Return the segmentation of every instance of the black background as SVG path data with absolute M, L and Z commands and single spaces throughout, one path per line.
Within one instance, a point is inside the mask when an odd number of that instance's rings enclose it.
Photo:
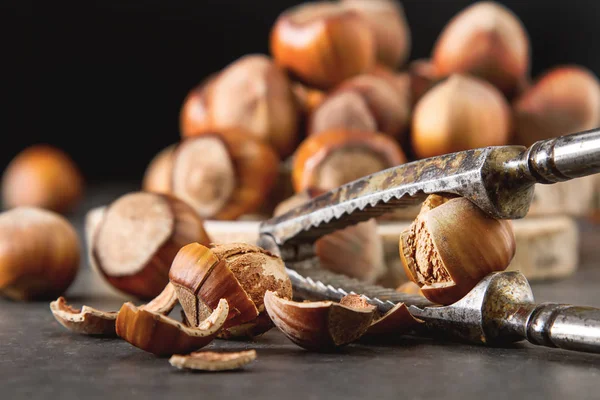
M 71 154 L 89 181 L 135 180 L 140 178 L 150 158 L 161 148 L 178 140 L 178 111 L 187 91 L 204 77 L 246 53 L 268 53 L 268 38 L 270 27 L 280 12 L 299 1 L 168 0 L 39 1 L 21 0 L 3 0 L 0 4 L 0 34 L 2 38 L 2 74 L 0 127 L 3 140 L 0 149 L 0 169 L 19 151 L 29 144 L 44 142 L 59 146 Z M 522 19 L 531 37 L 533 61 L 532 70 L 533 76 L 554 65 L 568 63 L 582 64 L 600 75 L 600 0 L 542 1 L 502 1 Z M 473 1 L 445 0 L 403 0 L 413 37 L 412 59 L 428 56 L 436 37 L 450 18 Z

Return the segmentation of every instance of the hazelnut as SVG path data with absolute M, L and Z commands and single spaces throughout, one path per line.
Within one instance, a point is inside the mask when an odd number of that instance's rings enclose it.
M 414 106 L 438 81 L 437 73 L 434 65 L 430 59 L 418 59 L 410 63 L 405 73 L 409 82 L 411 96 L 411 105 Z
M 420 158 L 426 158 L 438 155 L 470 149 L 488 146 L 504 145 L 508 143 L 511 129 L 511 116 L 509 106 L 501 93 L 490 84 L 477 78 L 460 75 L 453 75 L 446 81 L 437 85 L 427 93 L 416 105 L 412 123 L 412 143 L 415 154 Z
M 91 253 L 92 263 L 106 280 L 118 290 L 143 299 L 150 299 L 158 295 L 168 283 L 168 273 L 170 265 L 180 248 L 188 243 L 199 242 L 208 244 L 210 240 L 204 230 L 202 220 L 193 209 L 179 199 L 166 195 L 152 193 L 137 192 L 127 194 L 114 201 L 103 214 L 95 233 L 91 245 Z
M 171 190 L 172 158 L 176 145 L 173 144 L 160 151 L 151 161 L 147 167 L 143 178 L 142 187 L 144 191 L 158 193 L 169 194 Z
M 522 23 L 515 14 L 499 3 L 488 1 L 483 1 L 469 6 L 453 18 L 443 30 L 434 47 L 432 59 L 438 74 L 442 76 L 447 76 L 457 73 L 464 73 L 474 75 L 486 80 L 494 85 L 507 96 L 511 97 L 519 87 L 529 72 L 530 64 L 530 47 L 528 35 Z
M 553 69 L 542 76 L 534 86 L 524 92 L 514 103 L 515 135 L 515 142 L 520 145 L 529 146 L 537 141 L 596 128 L 600 126 L 600 83 L 597 77 L 586 68 L 578 66 L 561 66 Z
M 244 214 L 258 210 L 268 197 L 277 180 L 279 160 L 275 152 L 267 144 L 240 131 L 233 130 L 205 134 L 185 140 L 178 146 L 173 156 L 172 166 L 171 193 L 191 205 L 201 217 L 225 220 L 233 220 Z
M 337 129 L 378 132 L 385 133 L 399 139 L 407 130 L 410 119 L 410 97 L 407 90 L 403 93 L 395 86 L 391 84 L 390 79 L 396 79 L 392 77 L 387 79 L 380 75 L 367 74 L 352 78 L 342 84 L 332 93 L 327 96 L 311 116 L 309 131 L 311 135 L 330 130 Z
M 269 316 L 277 328 L 285 334 L 295 344 L 308 350 L 319 351 L 330 351 L 355 341 L 365 334 L 371 323 L 374 315 L 375 307 L 352 298 L 337 303 L 330 301 L 308 302 L 296 302 L 282 298 L 272 291 L 267 291 L 264 297 L 264 303 Z
M 232 308 L 220 337 L 258 336 L 272 327 L 265 314 L 263 301 L 264 293 L 268 290 L 274 290 L 285 298 L 292 298 L 291 282 L 285 271 L 285 266 L 280 258 L 258 247 L 242 243 L 218 245 L 210 249 L 199 244 L 193 243 L 182 248 L 173 262 L 169 275 L 171 281 L 175 287 L 187 319 L 193 326 L 212 311 L 220 299 L 226 299 Z
M 402 5 L 398 1 L 392 0 L 342 0 L 342 5 L 347 8 L 357 11 L 367 22 L 373 33 L 376 49 L 376 55 L 377 61 L 393 69 L 400 67 L 407 59 L 409 55 L 411 47 L 411 34 Z
M 300 192 L 308 188 L 327 191 L 362 177 L 406 162 L 406 158 L 399 146 L 393 139 L 384 134 L 358 131 L 332 130 L 308 137 L 299 147 L 295 155 L 292 178 L 296 192 Z
M 76 232 L 72 225 L 63 217 L 50 211 L 29 207 L 18 207 L 0 214 L 0 295 L 16 300 L 33 300 L 55 298 L 65 292 L 73 281 L 79 269 L 80 257 L 80 243 Z
M 378 234 L 378 224 L 374 218 L 345 228 L 324 236 L 315 242 L 315 253 L 322 268 L 370 283 L 374 283 L 385 274 L 387 267 L 385 263 L 382 238 Z M 284 201 L 276 208 L 274 216 L 279 216 L 292 209 L 303 204 L 322 193 L 321 191 L 303 191 Z
M 366 72 L 375 64 L 376 54 L 375 39 L 368 21 L 356 11 L 344 6 L 340 3 L 328 2 L 302 4 L 289 9 L 280 15 L 272 28 L 270 40 L 271 51 L 277 63 L 290 71 L 307 84 L 324 89 L 330 88 L 353 76 Z
M 244 56 L 228 66 L 202 87 L 193 90 L 185 101 L 181 111 L 180 122 L 183 137 L 187 137 L 215 130 L 239 129 L 256 138 L 270 143 L 282 157 L 291 154 L 297 142 L 299 118 L 299 110 L 290 82 L 282 69 L 266 56 L 254 54 Z
M 70 157 L 60 149 L 46 145 L 35 145 L 24 150 L 11 161 L 3 175 L 2 190 L 4 208 L 12 208 L 22 206 L 38 207 L 61 213 L 71 211 L 81 199 L 83 191 L 83 178 L 78 168 Z
M 403 231 L 399 239 L 400 254 L 407 276 L 421 287 L 422 294 L 429 300 L 442 305 L 452 304 L 466 295 L 483 277 L 492 272 L 506 270 L 515 253 L 515 238 L 510 221 L 491 218 L 466 198 L 446 198 L 432 194 L 424 203 L 420 214 L 407 230 Z
M 311 115 L 316 108 L 322 103 L 326 95 L 324 91 L 304 85 L 298 82 L 294 82 L 292 85 L 292 90 L 295 97 L 298 105 L 305 115 Z

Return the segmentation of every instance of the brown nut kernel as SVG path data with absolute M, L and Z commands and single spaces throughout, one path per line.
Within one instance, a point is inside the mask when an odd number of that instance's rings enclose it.
M 378 171 L 407 162 L 406 158 L 399 146 L 392 138 L 383 134 L 368 132 L 333 130 L 309 137 L 298 148 L 295 156 L 292 177 L 296 193 L 309 188 L 326 191 Z
M 60 297 L 50 304 L 50 308 L 57 321 L 66 328 L 76 333 L 89 335 L 108 336 L 116 336 L 115 325 L 118 312 L 105 312 L 84 305 L 81 309 L 76 309 L 68 305 L 64 297 Z
M 480 147 L 504 145 L 508 143 L 511 126 L 511 115 L 509 106 L 501 93 L 488 83 L 476 78 L 459 75 L 454 75 L 446 81 L 437 85 L 426 94 L 416 106 L 412 124 L 412 143 L 415 153 L 419 158 L 423 158 Z
M 489 1 L 483 1 L 470 6 L 454 17 L 448 24 L 439 37 L 434 47 L 432 59 L 438 74 L 443 77 L 458 73 L 464 73 L 477 76 L 490 82 L 508 97 L 512 97 L 517 91 L 529 72 L 530 65 L 530 47 L 528 35 L 522 23 L 517 16 L 501 4 Z
M 202 217 L 224 220 L 233 220 L 240 216 L 257 210 L 265 201 L 276 181 L 278 173 L 278 157 L 268 145 L 236 129 L 212 134 L 208 133 L 183 141 L 175 152 L 173 159 L 172 181 L 171 192 L 192 206 Z
M 256 246 L 238 243 L 236 244 L 218 245 L 210 249 L 198 244 L 191 244 L 182 248 L 174 261 L 169 274 L 171 281 L 177 290 L 179 298 L 188 320 L 193 324 L 204 317 L 213 309 L 220 298 L 225 298 L 231 306 L 231 311 L 220 337 L 258 336 L 271 328 L 270 322 L 264 316 L 263 296 L 267 290 L 275 290 L 285 298 L 291 298 L 292 292 L 291 283 L 281 259 Z
M 392 77 L 387 79 L 375 74 L 363 74 L 350 79 L 341 84 L 333 93 L 329 94 L 311 116 L 309 135 L 312 135 L 335 129 L 380 132 L 399 139 L 406 131 L 409 125 L 410 117 L 410 96 L 406 93 L 400 93 L 400 88 L 390 83 L 390 79 L 396 79 Z
M 82 198 L 83 188 L 83 178 L 78 168 L 70 157 L 60 149 L 46 145 L 36 145 L 27 148 L 17 155 L 10 163 L 3 174 L 2 183 L 2 190 L 3 204 L 5 208 L 12 208 L 22 206 L 37 207 L 61 213 L 71 211 Z
M 235 370 L 239 369 L 248 364 L 256 359 L 256 350 L 248 350 L 237 352 L 215 352 L 207 351 L 190 353 L 189 355 L 174 355 L 169 359 L 169 363 L 173 366 L 179 369 L 186 369 L 208 371 L 214 371 Z
M 180 323 L 161 314 L 142 307 L 137 307 L 130 302 L 123 304 L 118 314 L 116 325 L 116 331 L 119 336 L 134 346 L 158 356 L 170 356 L 174 354 L 186 353 L 204 347 L 214 339 L 225 322 L 229 311 L 229 307 L 226 300 L 221 299 L 213 312 L 196 326 L 192 327 L 186 327 Z
M 497 220 L 490 217 L 466 198 L 455 198 L 447 201 L 429 202 L 409 228 L 402 233 L 399 240 L 400 254 L 407 276 L 421 287 L 421 291 L 426 298 L 436 303 L 446 305 L 454 303 L 466 295 L 483 277 L 494 271 L 502 271 L 507 268 L 515 253 L 515 239 L 511 222 L 507 220 Z
M 289 339 L 299 346 L 308 350 L 321 351 L 333 350 L 359 339 L 367 330 L 372 322 L 375 307 L 351 300 L 346 301 L 353 304 L 346 305 L 329 301 L 311 302 L 296 302 L 280 298 L 275 292 L 267 291 L 264 298 L 264 303 L 269 316 L 277 328 L 283 332 Z
M 111 285 L 123 292 L 145 299 L 150 299 L 158 295 L 168 282 L 168 270 L 179 249 L 186 244 L 196 241 L 209 244 L 210 240 L 203 227 L 203 222 L 193 209 L 183 202 L 171 196 L 153 193 L 135 192 L 120 197 L 108 207 L 94 235 L 91 251 L 92 263 Z
M 282 157 L 291 154 L 297 142 L 299 111 L 290 82 L 282 69 L 266 56 L 257 54 L 252 54 L 241 57 L 212 78 L 202 86 L 193 90 L 185 101 L 181 111 L 180 122 L 183 138 L 217 130 L 241 129 L 248 135 L 272 145 Z
M 530 146 L 537 141 L 596 128 L 600 126 L 600 82 L 596 76 L 586 68 L 578 66 L 565 66 L 555 68 L 543 75 L 534 86 L 527 90 L 514 102 L 515 130 L 515 142 L 520 145 Z
M 78 236 L 72 225 L 63 217 L 51 211 L 28 207 L 18 207 L 0 214 L 0 295 L 16 300 L 31 300 L 55 298 L 64 293 L 72 283 L 79 269 L 81 251 Z
M 376 49 L 376 55 L 377 61 L 393 69 L 400 67 L 405 62 L 409 55 L 411 47 L 411 34 L 402 5 L 398 1 L 392 0 L 342 0 L 342 5 L 347 8 L 357 11 L 367 22 L 373 32 Z
M 270 43 L 271 51 L 277 63 L 288 69 L 306 83 L 322 89 L 330 88 L 353 76 L 366 72 L 375 64 L 376 51 L 373 33 L 367 21 L 357 12 L 346 7 L 339 3 L 327 2 L 301 4 L 288 10 L 278 17 L 271 32 Z

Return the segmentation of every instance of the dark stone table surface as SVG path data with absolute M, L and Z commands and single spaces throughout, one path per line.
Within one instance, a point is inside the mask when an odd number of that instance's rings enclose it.
M 573 399 L 600 398 L 600 355 L 572 352 L 520 343 L 508 348 L 495 348 L 406 337 L 386 344 L 354 344 L 335 354 L 310 353 L 294 345 L 274 329 L 255 342 L 214 341 L 208 349 L 256 349 L 259 357 L 242 371 L 222 373 L 192 373 L 178 370 L 170 366 L 167 359 L 153 356 L 116 339 L 100 339 L 71 334 L 55 321 L 46 302 L 22 303 L 0 300 L 0 399 L 181 399 L 185 398 L 206 399 L 216 398 L 235 399 L 395 399 Z M 536 300 L 563 302 L 600 307 L 600 227 L 582 221 L 580 225 L 582 239 L 580 267 L 576 274 L 565 280 L 533 284 Z M 76 305 L 84 304 L 116 310 L 121 303 L 89 270 L 88 265 L 82 265 L 82 270 L 66 297 Z M 81 231 L 84 212 L 91 207 L 104 204 L 130 188 L 98 187 L 89 193 L 88 200 L 71 219 Z

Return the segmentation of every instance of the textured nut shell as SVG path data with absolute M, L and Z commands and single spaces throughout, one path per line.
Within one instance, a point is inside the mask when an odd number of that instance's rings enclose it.
M 439 76 L 448 76 L 455 73 L 466 73 L 480 77 L 490 82 L 509 97 L 517 91 L 521 83 L 529 72 L 530 56 L 529 38 L 521 21 L 509 10 L 498 3 L 486 1 L 477 3 L 465 9 L 451 20 L 441 34 L 434 47 L 432 58 Z
M 403 8 L 398 1 L 390 0 L 343 0 L 342 4 L 346 7 L 356 11 L 365 18 L 373 32 L 376 48 L 376 53 L 377 61 L 391 68 L 398 68 L 405 62 L 409 55 L 411 48 L 411 34 Z
M 172 158 L 176 145 L 170 145 L 159 152 L 150 162 L 146 170 L 143 178 L 142 187 L 144 191 L 167 194 L 171 193 Z
M 334 3 L 324 2 L 304 4 L 291 8 L 278 17 L 271 32 L 270 47 L 276 62 L 286 68 L 309 84 L 324 89 L 330 88 L 351 77 L 367 71 L 375 64 L 375 44 L 372 31 L 367 22 L 356 12 Z
M 117 312 L 104 312 L 88 306 L 84 306 L 80 309 L 76 309 L 68 305 L 64 297 L 60 297 L 50 304 L 50 308 L 56 320 L 63 326 L 69 330 L 76 333 L 90 335 L 107 336 L 109 337 L 116 336 L 115 325 L 117 317 Z
M 334 187 L 320 187 L 319 182 L 316 182 L 318 172 L 324 161 L 336 151 L 347 149 L 364 149 L 366 154 L 375 154 L 387 168 L 406 162 L 406 157 L 396 142 L 386 135 L 377 133 L 353 131 L 332 130 L 307 138 L 296 151 L 292 176 L 295 190 L 300 192 L 308 188 L 315 188 L 325 190 L 329 190 Z M 356 176 L 351 177 L 350 181 L 377 171 L 356 171 Z M 349 182 L 338 182 L 336 186 Z
M 392 335 L 400 335 L 409 332 L 424 322 L 412 316 L 405 304 L 399 303 L 393 308 L 380 318 L 373 321 L 365 334 L 369 336 Z
M 475 205 L 465 198 L 455 198 L 421 214 L 406 231 L 402 233 L 399 241 L 401 258 L 407 275 L 412 281 L 420 285 L 424 296 L 435 303 L 446 305 L 458 301 L 465 295 L 484 277 L 491 272 L 506 270 L 515 253 L 515 239 L 511 222 L 507 220 L 497 220 L 489 217 Z
M 81 252 L 80 243 L 76 232 L 72 225 L 63 217 L 53 212 L 31 207 L 18 207 L 0 214 L 0 295 L 16 300 L 29 300 L 55 298 L 64 293 L 73 281 L 79 269 Z
M 3 174 L 2 183 L 2 192 L 3 204 L 5 208 L 11 208 L 23 206 L 43 208 L 61 213 L 67 212 L 73 209 L 81 199 L 84 185 L 83 178 L 78 168 L 70 157 L 63 151 L 47 145 L 35 145 L 24 150 L 11 161 Z
M 515 143 L 522 145 L 529 146 L 537 141 L 596 128 L 600 126 L 600 83 L 597 77 L 586 68 L 577 66 L 564 66 L 553 69 L 542 76 L 534 86 L 529 89 L 514 102 L 515 130 Z
M 236 130 L 228 130 L 216 132 L 207 132 L 197 135 L 201 137 L 207 135 L 217 136 L 223 140 L 228 150 L 235 168 L 237 184 L 227 203 L 211 218 L 221 220 L 234 220 L 242 215 L 250 213 L 258 209 L 269 195 L 277 179 L 279 159 L 277 155 L 269 145 L 252 137 L 244 131 Z M 177 195 L 177 190 L 172 194 Z M 195 140 L 191 138 L 186 140 Z
M 370 325 L 374 314 L 374 307 L 362 307 L 358 308 L 346 306 L 328 301 L 318 302 L 307 302 L 301 303 L 282 299 L 273 292 L 269 291 L 265 294 L 264 303 L 267 311 L 274 324 L 292 341 L 304 349 L 319 351 L 331 350 L 357 340 L 366 332 Z
M 399 139 L 405 132 L 408 127 L 410 118 L 410 96 L 406 93 L 401 93 L 398 87 L 390 84 L 390 80 L 380 76 L 371 74 L 363 74 L 346 81 L 335 91 L 328 96 L 312 114 L 309 134 L 315 134 L 333 129 L 348 130 L 375 131 L 387 134 Z
M 420 158 L 426 158 L 438 155 L 475 148 L 508 144 L 511 127 L 511 114 L 509 106 L 501 93 L 488 83 L 476 78 L 459 75 L 454 75 L 446 81 L 437 85 L 432 89 L 420 100 L 416 106 L 412 124 L 412 142 L 415 153 Z
M 221 299 L 226 299 L 230 306 L 230 311 L 225 324 L 225 328 L 239 325 L 254 320 L 259 314 L 256 306 L 228 267 L 225 260 L 220 259 L 213 251 L 197 243 L 192 243 L 180 249 L 172 265 L 169 277 L 177 292 L 180 302 L 188 320 L 192 325 L 196 325 L 199 321 L 205 318 L 218 304 Z
M 191 207 L 181 201 L 169 195 L 138 192 L 134 192 L 121 197 L 109 206 L 95 236 L 92 248 L 92 257 L 97 268 L 112 285 L 124 292 L 143 299 L 151 299 L 157 296 L 169 282 L 168 277 L 169 268 L 179 249 L 190 242 L 210 243 L 210 239 L 204 230 L 202 220 Z M 114 219 L 117 228 L 125 235 L 130 231 L 131 237 L 119 239 L 112 233 L 116 228 L 111 226 L 111 209 L 117 216 L 122 205 L 134 208 L 138 199 L 144 198 L 168 210 L 169 215 L 157 216 L 156 221 L 149 221 L 147 217 L 143 218 L 136 217 L 137 212 L 127 215 L 122 215 Z M 160 243 L 154 239 L 148 243 L 152 246 L 144 248 L 136 247 L 135 239 L 139 234 L 140 227 L 151 226 L 154 224 L 167 224 L 168 231 L 163 231 L 164 226 L 160 228 L 163 235 Z M 114 268 L 120 264 L 115 262 L 114 257 L 130 257 L 133 250 L 137 252 L 136 259 L 140 263 L 131 264 L 124 273 L 117 273 L 111 269 L 108 274 L 103 261 L 109 254 Z
M 169 363 L 173 366 L 179 369 L 187 369 L 209 371 L 215 371 L 234 370 L 239 369 L 256 359 L 256 350 L 248 350 L 237 352 L 213 352 L 207 351 L 190 353 L 189 355 L 174 355 L 169 359 Z
M 208 318 L 200 323 L 197 327 L 189 328 L 170 318 L 143 308 L 139 308 L 128 302 L 123 305 L 118 314 L 116 325 L 116 331 L 119 336 L 134 346 L 158 356 L 169 356 L 175 354 L 187 353 L 205 346 L 213 340 L 225 322 L 229 311 L 227 301 L 223 299 Z

